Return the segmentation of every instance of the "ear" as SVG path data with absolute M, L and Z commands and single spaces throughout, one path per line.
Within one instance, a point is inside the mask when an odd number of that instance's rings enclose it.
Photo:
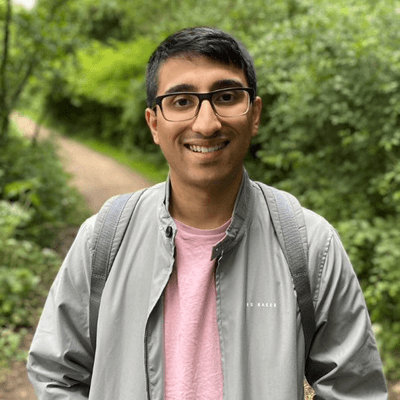
M 150 130 L 153 137 L 153 140 L 155 144 L 159 145 L 158 127 L 157 122 L 157 117 L 156 113 L 153 109 L 147 108 L 145 111 L 145 116 L 147 124 Z
M 252 106 L 253 110 L 252 127 L 252 137 L 254 137 L 257 135 L 259 126 L 261 122 L 262 108 L 262 100 L 261 98 L 257 96 L 254 101 Z

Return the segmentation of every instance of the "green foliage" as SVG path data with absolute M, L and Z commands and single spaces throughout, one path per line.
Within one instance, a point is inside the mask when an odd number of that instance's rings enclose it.
M 156 28 L 163 25 L 164 21 L 169 19 L 169 17 L 179 6 L 183 2 L 175 0 L 149 0 L 75 0 L 69 0 L 69 10 L 84 22 L 80 27 L 80 33 L 87 38 L 104 43 L 108 43 L 115 40 L 122 41 L 131 41 L 136 38 L 145 35 L 154 34 Z M 41 0 L 41 3 L 48 4 L 52 0 Z
M 14 134 L 10 138 L 6 148 L 0 154 L 0 199 L 22 203 L 29 212 L 30 217 L 28 222 L 23 225 L 23 229 L 17 229 L 16 237 L 33 241 L 42 246 L 50 246 L 59 229 L 69 224 L 75 224 L 82 218 L 83 212 L 77 192 L 68 186 L 68 176 L 63 170 L 61 163 L 56 154 L 53 144 L 49 141 L 34 144 L 29 140 Z
M 0 201 L 0 240 L 4 242 L 13 236 L 18 226 L 25 224 L 30 220 L 31 216 L 29 212 L 21 207 L 19 204 L 12 204 L 3 200 L 4 201 Z
M 135 41 L 124 43 L 113 42 L 112 47 L 94 41 L 91 47 L 81 50 L 78 55 L 78 66 L 70 63 L 68 71 L 65 75 L 65 88 L 63 92 L 49 94 L 47 101 L 48 110 L 53 118 L 63 122 L 69 132 L 84 132 L 86 136 L 90 136 L 104 141 L 129 152 L 139 148 L 157 155 L 158 150 L 153 143 L 144 119 L 145 99 L 145 73 L 147 61 L 155 47 L 155 43 L 151 39 L 139 38 Z M 159 155 L 153 159 L 163 162 Z
M 107 46 L 95 41 L 91 47 L 80 51 L 77 57 L 79 65 L 78 74 L 70 75 L 68 77 L 69 88 L 76 98 L 74 102 L 79 103 L 81 97 L 96 101 L 102 104 L 121 108 L 130 96 L 127 90 L 134 80 L 142 81 L 145 71 L 145 67 L 148 59 L 155 46 L 153 42 L 147 39 L 141 38 L 133 42 L 113 42 L 113 46 Z
M 0 299 L 0 326 L 4 326 L 9 323 L 13 326 L 26 326 L 32 324 L 33 320 L 29 318 L 29 309 L 24 307 L 26 301 L 31 291 L 36 289 L 39 282 L 39 277 L 35 276 L 28 268 L 12 270 L 6 267 L 0 267 L 0 286 L 1 290 Z
M 399 336 L 400 338 L 400 324 L 397 319 L 397 322 L 390 321 L 386 321 L 378 325 L 378 329 L 376 335 L 381 356 L 384 362 L 384 369 L 386 373 L 387 378 L 394 381 L 398 381 L 399 377 L 400 363 Z
M 21 361 L 26 359 L 26 354 L 20 350 L 23 338 L 25 337 L 27 332 L 23 329 L 16 332 L 10 329 L 4 329 L 0 328 L 0 383 L 3 378 L 1 370 L 8 367 L 10 361 Z
M 21 236 L 20 230 L 24 228 L 32 217 L 20 203 L 12 203 L 5 201 L 0 201 L 0 226 L 2 233 L 0 236 L 0 267 L 3 268 L 13 269 L 14 271 L 28 269 L 28 274 L 23 273 L 20 275 L 16 273 L 23 281 L 25 279 L 30 280 L 30 273 L 41 277 L 40 283 L 46 286 L 53 280 L 52 269 L 55 265 L 57 268 L 60 260 L 56 253 L 47 248 L 42 248 L 32 241 L 18 239 L 17 237 Z M 7 279 L 6 273 L 3 277 L 5 283 Z M 2 296 L 5 291 L 0 291 Z
M 85 103 L 93 103 L 99 106 L 103 111 L 100 115 L 95 108 L 93 113 L 84 113 L 87 120 L 87 129 L 95 127 L 94 137 L 100 133 L 102 138 L 125 149 L 129 149 L 133 146 L 146 147 L 151 143 L 151 138 L 144 126 L 144 114 L 145 70 L 147 61 L 155 46 L 154 42 L 148 39 L 140 38 L 133 42 L 123 43 L 117 43 L 112 47 L 105 46 L 95 42 L 92 48 L 80 52 L 78 58 L 80 65 L 78 73 L 74 72 L 68 76 L 69 89 L 74 96 L 72 100 L 75 107 L 85 107 Z M 137 93 L 143 93 L 139 97 Z
M 394 27 L 400 20 L 398 13 L 389 19 L 394 10 L 390 8 L 372 10 L 368 3 L 357 7 L 346 7 L 338 1 L 335 5 L 310 7 L 308 13 L 278 25 L 261 39 L 264 44 L 259 46 L 256 55 L 260 78 L 260 91 L 265 105 L 264 122 L 258 140 L 261 148 L 258 155 L 263 165 L 259 178 L 277 184 L 300 195 L 307 204 L 333 221 L 354 217 L 358 218 L 369 217 L 375 213 L 382 216 L 398 207 L 393 197 L 398 191 L 393 173 L 397 169 L 399 120 L 398 115 L 399 93 L 396 88 L 400 73 L 400 55 L 392 29 L 387 29 L 390 22 Z
M 60 229 L 68 224 L 79 223 L 83 217 L 77 193 L 67 186 L 68 177 L 64 172 L 56 154 L 54 146 L 49 142 L 41 143 L 32 142 L 20 136 L 10 122 L 11 112 L 18 106 L 29 79 L 33 88 L 58 78 L 57 67 L 61 68 L 67 54 L 73 53 L 76 31 L 68 13 L 63 13 L 63 7 L 69 0 L 50 1 L 47 8 L 36 7 L 31 12 L 21 7 L 13 7 L 13 2 L 0 0 L 0 145 L 1 149 L 0 156 L 0 367 L 6 366 L 10 360 L 18 359 L 24 356 L 19 346 L 28 329 L 34 326 L 48 288 L 60 264 L 59 258 L 53 251 L 41 247 L 50 245 Z
M 79 223 L 83 215 L 80 211 L 77 194 L 67 186 L 67 176 L 63 171 L 52 146 L 48 143 L 32 145 L 30 141 L 18 136 L 14 132 L 0 156 L 0 180 L 1 184 L 0 199 L 0 368 L 6 367 L 10 361 L 22 358 L 24 354 L 19 347 L 28 329 L 34 327 L 48 289 L 61 263 L 59 256 L 52 251 L 42 247 L 45 243 L 50 244 L 59 229 L 69 223 Z
M 371 222 L 364 220 L 357 220 L 343 221 L 337 225 L 345 246 L 349 249 L 349 254 L 361 283 L 366 301 L 372 318 L 376 323 L 377 330 L 376 335 L 381 353 L 385 363 L 385 369 L 389 378 L 398 379 L 398 373 L 400 366 L 399 340 L 400 336 L 400 271 L 398 264 L 400 257 L 400 220 L 398 216 L 384 218 L 376 218 Z
M 19 203 L 12 203 L 2 200 L 0 204 L 0 368 L 6 367 L 11 360 L 21 359 L 24 355 L 20 348 L 21 341 L 26 334 L 28 328 L 35 326 L 37 318 L 43 299 L 47 292 L 49 284 L 60 264 L 60 259 L 55 253 L 49 250 L 43 250 L 35 243 L 24 240 L 16 240 L 17 231 L 28 223 L 33 214 Z
M 51 244 L 60 228 L 73 223 L 78 224 L 83 216 L 79 203 L 79 198 L 75 191 L 67 186 L 68 176 L 63 172 L 60 162 L 56 156 L 54 147 L 49 143 L 34 143 L 18 135 L 12 125 L 11 136 L 0 154 L 0 367 L 6 366 L 8 362 L 21 356 L 20 342 L 25 335 L 27 329 L 35 326 L 39 312 L 50 285 L 60 264 L 60 258 L 52 251 L 41 247 Z
M 60 260 L 58 256 L 50 250 L 43 250 L 35 243 L 25 240 L 17 240 L 17 231 L 28 224 L 33 213 L 28 211 L 19 203 L 12 203 L 2 200 L 0 206 L 0 327 L 10 326 L 17 327 L 26 327 L 33 326 L 35 322 L 36 312 L 34 305 L 35 301 L 34 296 L 45 294 L 49 281 L 53 279 L 54 271 L 58 268 Z M 27 308 L 27 300 L 31 300 L 29 306 Z M 45 286 L 38 286 L 41 282 Z
M 47 1 L 41 1 L 39 6 L 35 7 L 31 10 L 27 10 L 23 7 L 15 7 L 12 1 L 1 0 L 0 5 L 0 40 L 2 51 L 0 59 L 0 142 L 6 142 L 8 137 L 9 119 L 12 112 L 21 103 L 21 99 L 29 81 L 34 82 L 38 85 L 54 81 L 57 76 L 57 68 L 62 68 L 64 61 L 73 51 L 78 42 L 77 29 L 82 21 L 78 18 L 72 19 L 69 14 L 64 12 L 64 7 L 71 1 L 67 0 L 59 0 L 48 3 L 48 7 L 42 7 L 41 4 Z

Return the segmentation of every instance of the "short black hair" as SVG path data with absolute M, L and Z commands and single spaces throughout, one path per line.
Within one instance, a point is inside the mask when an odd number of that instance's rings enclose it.
M 244 71 L 249 87 L 253 88 L 256 95 L 257 86 L 255 69 L 253 59 L 243 44 L 229 34 L 219 29 L 208 27 L 195 27 L 184 29 L 173 34 L 164 40 L 154 52 L 150 58 L 147 68 L 146 84 L 147 96 L 147 106 L 153 109 L 158 87 L 158 83 L 159 71 L 162 64 L 170 58 L 186 54 L 189 56 L 198 55 L 203 56 L 227 65 L 233 65 Z

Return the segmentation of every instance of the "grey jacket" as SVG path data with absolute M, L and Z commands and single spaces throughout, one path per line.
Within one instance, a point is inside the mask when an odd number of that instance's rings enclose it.
M 138 202 L 105 287 L 99 313 L 96 355 L 90 345 L 88 319 L 90 275 L 95 215 L 83 224 L 51 289 L 30 350 L 28 365 L 28 374 L 40 400 L 58 399 L 123 400 L 164 399 L 163 340 L 163 293 L 174 265 L 174 242 L 176 227 L 168 211 L 169 184 L 162 183 L 146 190 Z M 224 385 L 224 400 L 303 400 L 303 380 L 305 368 L 304 339 L 291 275 L 271 222 L 268 209 L 261 190 L 245 173 L 226 238 L 214 248 L 212 256 L 216 259 L 217 314 L 220 339 Z M 304 208 L 309 245 L 310 280 L 316 314 L 317 331 L 307 364 L 308 378 L 320 400 L 387 400 L 387 392 L 380 359 L 371 327 L 369 316 L 357 278 L 335 231 L 323 218 Z

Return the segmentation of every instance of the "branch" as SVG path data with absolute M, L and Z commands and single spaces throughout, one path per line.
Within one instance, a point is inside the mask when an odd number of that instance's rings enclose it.
M 14 108 L 24 88 L 27 83 L 29 78 L 32 74 L 35 67 L 37 63 L 37 60 L 35 56 L 33 56 L 26 71 L 25 72 L 24 76 L 21 81 L 21 82 L 11 98 L 10 107 L 11 111 Z
M 10 107 L 11 111 L 15 106 L 24 88 L 27 83 L 29 78 L 32 74 L 34 69 L 38 63 L 37 57 L 34 55 L 30 61 L 28 66 L 22 79 L 18 87 L 14 93 L 11 97 Z M 54 16 L 61 6 L 69 0 L 58 0 L 58 2 L 52 4 L 50 11 L 47 16 L 46 20 L 48 24 L 54 17 Z M 39 41 L 34 41 L 34 49 L 37 54 L 39 47 Z

